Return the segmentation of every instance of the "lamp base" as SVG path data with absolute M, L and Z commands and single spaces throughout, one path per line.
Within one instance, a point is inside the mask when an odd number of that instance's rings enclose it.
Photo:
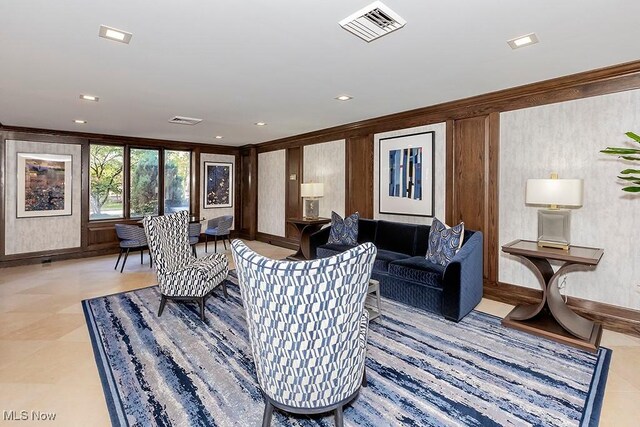
M 538 211 L 538 246 L 556 248 L 568 250 L 570 243 L 570 210 L 564 209 L 542 209 Z
M 305 213 L 304 217 L 308 219 L 318 219 L 319 217 L 319 200 L 317 199 L 308 198 L 306 199 L 305 200 Z

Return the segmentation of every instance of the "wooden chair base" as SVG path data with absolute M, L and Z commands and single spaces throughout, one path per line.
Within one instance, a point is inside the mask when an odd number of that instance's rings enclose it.
M 275 408 L 279 409 L 283 411 L 298 414 L 314 414 L 334 412 L 335 427 L 343 427 L 343 407 L 355 399 L 359 393 L 359 388 L 355 393 L 340 402 L 336 404 L 325 407 L 305 409 L 282 405 L 274 401 L 265 394 L 263 393 L 265 400 L 265 410 L 264 410 L 262 427 L 269 427 L 271 424 L 272 415 Z M 362 386 L 367 387 L 366 371 L 366 367 L 363 373 Z
M 197 302 L 199 308 L 200 316 L 201 320 L 205 320 L 204 308 L 206 299 L 214 290 L 205 295 L 201 297 L 179 296 L 173 296 L 161 295 L 160 308 L 159 306 L 158 317 L 161 316 L 165 307 L 167 300 L 184 301 L 188 301 Z M 225 297 L 229 297 L 228 296 L 227 288 L 224 280 L 221 284 L 223 291 Z M 218 287 L 216 286 L 214 289 Z

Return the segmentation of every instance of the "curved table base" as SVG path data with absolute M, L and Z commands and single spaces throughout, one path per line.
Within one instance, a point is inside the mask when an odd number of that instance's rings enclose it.
M 521 256 L 533 266 L 533 270 L 540 282 L 542 290 L 542 298 L 539 304 L 523 304 L 516 306 L 502 322 L 503 325 L 511 327 L 570 344 L 593 352 L 597 351 L 602 333 L 602 328 L 600 324 L 584 318 L 572 311 L 566 304 L 559 290 L 558 283 L 559 277 L 578 264 L 566 262 L 554 273 L 550 263 L 545 259 Z

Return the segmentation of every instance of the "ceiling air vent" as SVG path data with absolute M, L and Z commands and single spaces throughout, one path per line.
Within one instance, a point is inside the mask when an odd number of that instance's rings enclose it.
M 380 1 L 375 2 L 358 11 L 338 23 L 344 28 L 367 42 L 370 42 L 380 37 L 403 27 L 407 22 Z
M 168 120 L 170 123 L 177 124 L 190 125 L 194 125 L 199 123 L 202 122 L 202 119 L 186 117 L 182 116 L 176 116 Z

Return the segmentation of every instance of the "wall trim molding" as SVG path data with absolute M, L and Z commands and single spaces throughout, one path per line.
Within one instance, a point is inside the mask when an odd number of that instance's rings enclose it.
M 267 233 L 257 232 L 255 240 L 262 242 L 289 249 L 297 250 L 299 245 L 297 239 L 290 239 L 285 237 L 273 235 Z
M 640 337 L 640 311 L 628 308 L 616 306 L 604 303 L 587 300 L 575 297 L 568 297 L 567 304 L 578 314 L 591 320 L 601 322 L 605 328 L 611 330 L 635 336 Z M 539 303 L 543 291 L 507 283 L 485 281 L 484 286 L 484 297 L 492 300 L 514 305 L 525 303 Z

